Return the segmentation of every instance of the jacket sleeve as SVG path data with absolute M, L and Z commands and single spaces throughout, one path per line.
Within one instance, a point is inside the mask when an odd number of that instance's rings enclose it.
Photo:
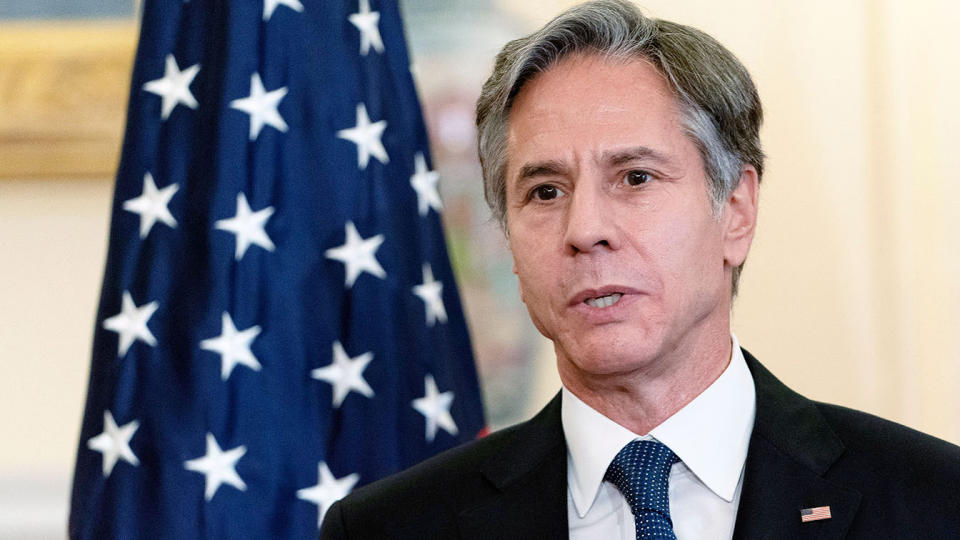
M 339 540 L 348 538 L 342 511 L 343 505 L 338 501 L 332 505 L 326 514 L 320 529 L 320 540 Z

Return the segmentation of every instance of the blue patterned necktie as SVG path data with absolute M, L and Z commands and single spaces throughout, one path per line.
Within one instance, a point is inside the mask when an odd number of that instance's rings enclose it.
M 676 540 L 669 511 L 668 482 L 671 466 L 680 460 L 668 447 L 659 442 L 646 440 L 634 440 L 624 447 L 613 460 L 608 468 L 604 479 L 614 484 L 625 498 L 628 503 L 635 518 L 636 528 L 636 539 L 641 540 Z

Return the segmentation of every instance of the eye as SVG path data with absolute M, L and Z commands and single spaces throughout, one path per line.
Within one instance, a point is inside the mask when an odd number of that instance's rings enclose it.
M 625 173 L 622 180 L 624 184 L 631 186 L 638 186 L 647 183 L 651 178 L 651 174 L 646 171 L 640 170 L 632 170 Z
M 553 185 L 549 184 L 546 184 L 535 187 L 530 194 L 532 198 L 543 201 L 555 199 L 563 195 L 563 192 Z

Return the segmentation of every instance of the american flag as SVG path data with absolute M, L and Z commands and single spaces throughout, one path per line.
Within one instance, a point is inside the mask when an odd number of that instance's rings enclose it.
M 829 506 L 820 506 L 822 507 L 806 508 L 801 510 L 801 522 L 806 522 L 829 519 L 832 517 Z
M 69 533 L 72 538 L 315 538 L 326 508 L 349 491 L 478 435 L 484 423 L 470 343 L 444 241 L 438 192 L 396 2 L 356 0 L 146 0 L 133 76 L 126 131 L 114 198 L 109 251 L 95 333 L 91 373 L 74 478 Z

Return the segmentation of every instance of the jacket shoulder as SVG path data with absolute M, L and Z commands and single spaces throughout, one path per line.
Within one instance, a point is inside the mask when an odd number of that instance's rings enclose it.
M 486 464 L 511 445 L 523 423 L 491 434 L 483 438 L 463 444 L 441 453 L 400 472 L 357 489 L 344 499 L 343 503 L 368 512 L 381 512 L 395 506 L 397 501 L 403 501 L 406 505 L 420 500 L 425 504 L 435 504 L 464 489 L 464 484 L 475 484 Z M 471 485 L 468 490 L 475 493 L 482 485 Z
M 859 518 L 853 525 L 850 533 L 855 537 L 891 537 L 960 538 L 960 469 L 960 447 L 896 423 L 865 413 L 838 406 L 817 403 L 817 407 L 844 445 L 844 451 L 825 476 L 828 480 L 856 489 L 862 496 Z
M 960 447 L 945 441 L 894 422 L 866 413 L 841 406 L 817 402 L 816 406 L 846 447 L 845 457 L 869 468 L 891 481 L 918 485 L 928 492 L 938 487 L 950 493 L 952 498 L 957 498 L 956 487 L 960 482 Z
M 797 538 L 833 527 L 836 537 L 859 538 L 960 538 L 960 492 L 956 488 L 960 480 L 960 447 L 870 414 L 839 406 L 812 401 L 786 387 L 745 350 L 744 354 L 754 379 L 757 395 L 757 409 L 738 516 L 737 538 L 760 537 Z M 783 519 L 798 509 L 822 505 L 833 506 L 833 518 L 812 527 Z
M 329 508 L 321 529 L 323 538 L 425 538 L 459 537 L 458 531 L 463 513 L 489 504 L 502 495 L 503 491 L 528 480 L 530 471 L 538 470 L 546 464 L 554 464 L 565 451 L 559 416 L 559 397 L 555 399 L 532 419 L 446 451 L 398 473 L 357 489 Z

